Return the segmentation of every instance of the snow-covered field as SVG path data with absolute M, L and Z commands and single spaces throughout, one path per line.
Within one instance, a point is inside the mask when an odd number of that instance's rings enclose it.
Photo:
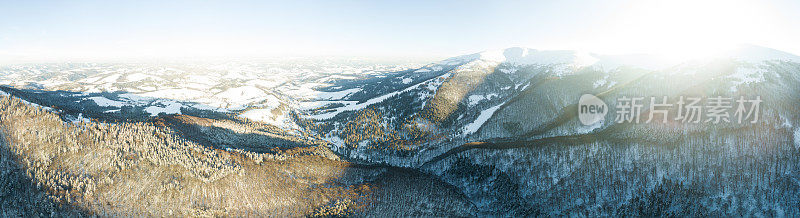
M 419 67 L 422 63 L 413 62 L 403 63 L 383 63 L 369 60 L 351 59 L 288 59 L 231 61 L 198 63 L 188 62 L 139 64 L 102 64 L 96 63 L 74 64 L 33 64 L 13 65 L 0 67 L 0 85 L 9 85 L 15 88 L 39 90 L 64 91 L 87 93 L 87 100 L 93 101 L 97 106 L 109 108 L 108 113 L 114 113 L 124 106 L 140 106 L 153 116 L 163 113 L 168 114 L 176 114 L 181 112 L 181 108 L 191 107 L 201 109 L 240 113 L 239 116 L 253 121 L 284 125 L 287 121 L 286 110 L 275 110 L 282 105 L 296 107 L 300 105 L 316 105 L 312 102 L 330 101 L 336 102 L 363 90 L 357 87 L 337 90 L 332 90 L 338 81 L 365 79 L 379 77 L 388 72 L 395 72 Z M 120 99 L 110 99 L 106 97 L 93 95 L 112 92 Z M 403 80 L 406 84 L 411 81 Z

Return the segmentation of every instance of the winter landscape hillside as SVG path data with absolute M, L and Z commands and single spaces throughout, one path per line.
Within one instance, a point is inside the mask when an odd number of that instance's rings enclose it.
M 708 57 L 682 60 L 649 55 L 609 55 L 567 50 L 541 50 L 517 47 L 469 54 L 432 62 L 381 62 L 345 59 L 288 59 L 203 62 L 74 63 L 0 65 L 0 180 L 0 208 L 4 216 L 36 215 L 231 216 L 494 216 L 800 216 L 800 56 L 768 48 L 746 45 Z M 581 124 L 579 99 L 587 93 L 607 104 L 607 112 L 598 123 Z M 640 110 L 621 113 L 631 98 L 641 98 Z M 690 108 L 696 109 L 697 122 L 682 116 Z M 684 106 L 684 99 L 703 99 L 695 105 Z M 749 103 L 740 109 L 737 103 Z

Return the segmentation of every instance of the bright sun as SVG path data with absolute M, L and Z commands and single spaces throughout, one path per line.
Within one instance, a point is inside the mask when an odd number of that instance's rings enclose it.
M 600 48 L 595 49 L 611 53 L 622 53 L 639 52 L 660 54 L 677 58 L 696 58 L 711 55 L 717 52 L 723 51 L 742 43 L 764 43 L 756 40 L 763 38 L 763 34 L 781 34 L 781 29 L 777 28 L 780 19 L 776 19 L 763 4 L 753 1 L 704 1 L 679 0 L 675 1 L 638 1 L 620 10 L 621 13 L 614 15 L 610 22 L 611 29 L 599 31 L 595 43 L 600 44 Z

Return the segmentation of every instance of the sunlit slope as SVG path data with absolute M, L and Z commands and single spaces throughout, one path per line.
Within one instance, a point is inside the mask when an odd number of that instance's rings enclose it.
M 646 120 L 651 96 L 660 99 L 665 96 L 671 101 L 676 101 L 680 96 L 705 98 L 724 96 L 732 98 L 742 96 L 749 97 L 762 96 L 765 105 L 761 115 L 767 117 L 780 113 L 778 120 L 796 119 L 789 107 L 796 99 L 798 65 L 790 55 L 764 48 L 751 48 L 714 58 L 658 65 L 657 59 L 643 60 L 648 58 L 592 56 L 597 59 L 586 62 L 586 58 L 575 52 L 540 52 L 524 49 L 532 58 L 519 54 L 519 48 L 505 49 L 499 59 L 494 51 L 450 59 L 437 64 L 456 65 L 453 69 L 440 71 L 441 76 L 416 84 L 410 84 L 380 98 L 357 102 L 358 106 L 342 110 L 335 108 L 348 108 L 331 105 L 324 110 L 337 112 L 333 115 L 323 118 L 313 115 L 308 118 L 318 124 L 313 128 L 334 144 L 335 150 L 350 157 L 407 166 L 419 165 L 461 144 L 476 141 L 520 141 L 551 137 L 627 131 L 641 133 L 638 129 L 667 128 L 656 123 L 635 125 L 614 123 L 615 113 L 608 113 L 603 124 L 584 126 L 577 121 L 577 99 L 583 94 L 595 94 L 612 107 L 620 97 L 643 97 L 642 123 Z M 710 125 L 702 124 L 670 127 L 675 132 L 681 132 L 685 129 L 707 129 Z M 765 52 L 776 52 L 776 55 L 761 54 Z M 549 61 L 536 62 L 538 57 Z M 760 54 L 750 54 L 754 50 L 759 50 Z
M 395 169 L 356 166 L 339 160 L 324 146 L 277 148 L 265 153 L 256 153 L 243 150 L 227 151 L 204 146 L 183 137 L 172 128 L 146 123 L 65 123 L 55 114 L 6 96 L 0 100 L 0 125 L 2 129 L 2 163 L 12 163 L 20 168 L 4 168 L 2 173 L 16 173 L 20 182 L 5 184 L 13 187 L 3 188 L 2 195 L 17 201 L 2 205 L 10 216 L 30 215 L 71 210 L 90 215 L 197 216 L 233 216 L 274 215 L 295 216 L 372 214 L 376 215 L 407 214 L 415 211 L 422 215 L 470 214 L 474 208 L 447 184 L 423 174 Z M 14 192 L 23 189 L 42 197 L 25 197 L 29 192 Z M 32 204 L 34 208 L 27 210 L 17 204 Z M 231 130 L 248 128 L 229 124 Z M 426 190 L 439 190 L 435 194 Z M 20 169 L 22 174 L 11 170 Z M 46 205 L 63 205 L 58 207 Z M 402 201 L 406 204 L 395 204 Z

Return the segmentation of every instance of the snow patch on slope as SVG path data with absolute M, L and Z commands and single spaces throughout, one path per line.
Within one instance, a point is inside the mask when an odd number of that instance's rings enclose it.
M 237 116 L 255 121 L 262 122 L 276 126 L 284 126 L 288 121 L 288 117 L 274 114 L 273 112 L 274 108 L 263 108 L 259 109 L 252 109 L 245 112 Z
M 224 99 L 229 106 L 238 107 L 248 104 L 248 103 L 260 101 L 266 99 L 267 94 L 260 89 L 252 86 L 243 86 L 241 87 L 231 88 L 219 93 L 213 96 L 222 99 Z
M 745 84 L 757 83 L 765 81 L 765 77 L 764 76 L 765 70 L 760 68 L 746 67 L 740 67 L 736 68 L 735 72 L 726 77 L 734 80 L 732 81 L 731 92 L 735 92 L 740 85 Z
M 121 107 L 127 104 L 124 102 L 112 100 L 109 99 L 101 96 L 96 96 L 98 97 L 90 97 L 89 99 L 93 100 L 98 106 L 105 107 Z
M 422 68 L 424 69 L 419 69 L 414 72 L 417 73 L 422 73 L 431 72 L 431 71 L 430 69 L 426 69 Z
M 185 88 L 174 88 L 172 89 L 167 89 L 150 92 L 143 93 L 139 94 L 146 97 L 159 98 L 165 98 L 179 100 L 191 100 L 203 97 L 207 95 L 207 94 L 201 91 Z
M 474 133 L 479 130 L 482 125 L 489 119 L 493 115 L 495 111 L 499 109 L 502 104 L 500 104 L 484 110 L 479 114 L 478 118 L 471 123 L 470 123 L 465 126 L 464 125 L 463 134 L 465 136 Z
M 470 95 L 468 98 L 468 105 L 470 106 L 474 106 L 485 100 L 489 100 L 493 98 L 498 96 L 498 94 L 494 93 L 490 93 L 492 94 L 480 95 Z
M 163 106 L 150 106 L 146 108 L 145 107 L 145 111 L 151 114 L 151 116 L 157 116 L 161 113 L 170 114 L 181 114 L 181 109 L 183 105 L 177 102 L 163 102 Z
M 360 88 L 351 88 L 353 89 L 349 89 L 335 92 L 318 92 L 316 95 L 317 99 L 326 100 L 337 100 L 342 99 L 354 93 L 356 93 L 362 91 L 362 89 Z
M 319 120 L 324 120 L 329 119 L 334 117 L 340 113 L 347 111 L 361 110 L 373 104 L 378 103 L 395 96 L 409 91 L 415 89 L 419 87 L 423 84 L 426 84 L 432 81 L 436 81 L 445 79 L 451 76 L 451 73 L 446 73 L 446 74 L 429 80 L 425 82 L 416 84 L 405 89 L 386 94 L 375 98 L 370 99 L 364 102 L 355 104 L 351 103 L 345 105 L 345 106 L 337 108 L 332 112 L 322 114 L 314 115 L 309 116 L 309 118 Z

